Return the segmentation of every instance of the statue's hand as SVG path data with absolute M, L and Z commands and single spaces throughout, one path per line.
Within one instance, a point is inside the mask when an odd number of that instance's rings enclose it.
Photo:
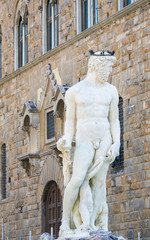
M 71 148 L 71 143 L 66 140 L 65 136 L 64 136 L 57 141 L 57 146 L 58 150 L 62 152 L 63 154 L 65 152 L 69 152 Z
M 119 143 L 116 143 L 112 144 L 107 153 L 106 158 L 109 162 L 110 161 L 111 164 L 115 159 L 118 155 L 119 157 L 119 153 L 120 145 Z

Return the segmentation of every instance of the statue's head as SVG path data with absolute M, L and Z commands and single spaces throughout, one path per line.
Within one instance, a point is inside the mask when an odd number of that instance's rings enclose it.
M 89 59 L 88 66 L 88 73 L 90 73 L 95 72 L 96 76 L 96 78 L 99 82 L 103 83 L 107 81 L 109 76 L 112 71 L 112 67 L 114 64 L 116 60 L 116 58 L 112 55 L 106 52 L 102 52 L 104 53 L 100 55 L 101 52 L 97 52 L 93 54 L 92 54 Z

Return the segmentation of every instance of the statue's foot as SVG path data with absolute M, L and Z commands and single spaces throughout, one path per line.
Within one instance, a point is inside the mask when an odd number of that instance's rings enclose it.
M 99 229 L 99 226 L 97 226 L 93 224 L 91 226 L 91 230 L 96 231 Z
M 62 230 L 60 229 L 59 233 L 59 237 L 63 237 L 72 236 L 74 234 L 74 230 L 70 229 Z
M 102 224 L 101 223 L 100 228 L 106 231 L 108 231 L 108 226 L 104 224 Z
M 59 233 L 59 237 L 64 237 L 65 236 L 74 234 L 74 231 L 72 229 L 71 230 L 67 221 L 63 221 L 61 226 L 60 227 Z
M 91 230 L 91 227 L 88 225 L 83 224 L 81 225 L 77 228 L 77 231 L 88 232 Z

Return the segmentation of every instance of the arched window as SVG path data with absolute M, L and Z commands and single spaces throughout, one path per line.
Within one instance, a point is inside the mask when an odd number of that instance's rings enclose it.
M 50 1 L 48 1 L 47 10 L 47 48 L 48 50 L 52 49 L 52 3 L 51 5 Z
M 25 18 L 24 26 L 25 30 L 24 28 L 25 34 L 25 41 L 24 39 L 25 45 L 24 53 L 25 57 L 24 55 L 25 61 L 24 59 L 26 65 L 28 61 L 28 11 Z
M 6 197 L 6 144 L 3 144 L 1 148 L 1 193 L 2 199 L 5 199 Z
M 59 101 L 57 103 L 55 113 L 55 118 L 57 129 L 56 133 L 55 131 L 56 137 L 56 139 L 62 138 L 60 137 L 63 136 L 64 128 L 64 120 L 65 112 L 64 101 L 63 99 L 59 99 Z
M 27 5 L 26 8 L 25 12 L 23 16 L 20 15 L 20 12 L 18 12 L 18 16 L 16 22 L 14 33 L 15 33 L 14 44 L 14 69 L 16 70 L 21 67 L 25 65 L 28 61 L 28 14 Z
M 57 1 L 54 5 L 54 47 L 58 46 L 59 42 L 59 0 L 57 0 Z
M 22 67 L 24 65 L 28 62 L 28 14 L 26 14 L 24 21 L 23 21 L 22 17 L 20 17 L 18 29 L 18 67 Z
M 59 1 L 57 0 L 57 2 L 55 1 L 48 0 L 47 5 L 47 50 L 49 50 L 55 47 L 59 44 Z
M 54 239 L 58 238 L 59 229 L 61 224 L 62 206 L 62 198 L 60 190 L 56 182 L 55 181 L 51 181 L 46 185 L 44 193 L 43 212 L 43 231 L 49 232 L 49 234 L 51 230 L 51 226 L 53 229 Z
M 20 17 L 18 29 L 18 67 L 22 67 L 23 65 L 23 30 L 22 17 Z
M 98 23 L 98 0 L 77 0 L 77 34 L 92 26 L 97 23 Z
M 0 79 L 2 76 L 2 38 L 1 25 L 0 28 Z
M 50 50 L 59 45 L 59 0 L 43 0 L 43 4 L 42 19 L 42 44 L 43 54 Z
M 124 165 L 124 142 L 123 138 L 124 128 L 123 111 L 123 98 L 121 97 L 119 97 L 119 102 L 118 106 L 119 110 L 119 114 L 120 128 L 120 144 L 121 142 L 120 149 L 120 153 L 118 157 L 117 156 L 115 160 L 111 165 L 115 172 L 116 171 L 123 169 Z

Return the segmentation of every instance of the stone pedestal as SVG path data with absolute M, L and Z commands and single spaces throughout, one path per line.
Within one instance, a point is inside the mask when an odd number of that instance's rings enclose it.
M 100 229 L 96 231 L 92 231 L 88 233 L 80 232 L 78 232 L 71 236 L 71 234 L 69 237 L 69 235 L 63 238 L 58 238 L 58 240 L 127 240 L 121 236 L 118 237 L 113 235 L 110 231 L 105 231 L 101 229 Z M 51 235 L 48 233 L 43 233 L 40 238 L 40 240 L 54 240 L 53 236 L 51 239 Z
M 96 230 L 98 231 L 92 231 L 88 233 L 80 232 L 75 232 L 75 234 L 71 236 L 69 236 L 69 235 L 63 238 L 59 238 L 59 240 L 65 240 L 63 239 L 68 240 L 127 240 L 124 237 L 120 236 L 118 237 L 113 235 L 110 231 L 106 231 L 101 229 Z

